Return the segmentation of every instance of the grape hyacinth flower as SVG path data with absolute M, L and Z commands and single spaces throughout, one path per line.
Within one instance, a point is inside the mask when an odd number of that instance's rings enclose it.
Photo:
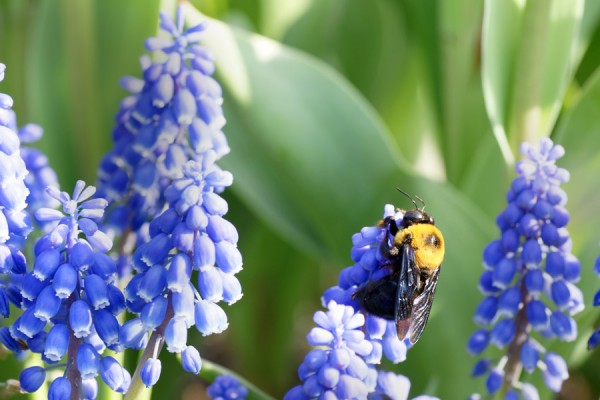
M 330 301 L 327 306 L 328 312 L 317 311 L 314 316 L 314 321 L 318 326 L 312 329 L 306 337 L 310 345 L 317 347 L 308 353 L 298 370 L 299 379 L 304 383 L 293 388 L 285 395 L 284 400 L 309 399 L 365 399 L 369 393 L 374 391 L 377 378 L 377 373 L 373 366 L 369 366 L 364 360 L 373 350 L 373 344 L 366 339 L 364 333 L 361 329 L 366 321 L 361 313 L 356 313 L 352 307 Z
M 244 386 L 234 377 L 230 375 L 218 375 L 212 384 L 207 387 L 207 395 L 213 400 L 244 400 L 248 397 L 249 393 L 248 389 Z
M 338 284 L 325 292 L 322 299 L 329 309 L 328 314 L 320 311 L 315 314 L 315 321 L 319 326 L 308 335 L 309 344 L 316 346 L 328 346 L 335 356 L 329 365 L 323 347 L 310 351 L 299 368 L 298 372 L 303 384 L 291 389 L 285 399 L 341 398 L 398 399 L 407 400 L 411 382 L 406 377 L 376 368 L 384 356 L 395 364 L 405 360 L 409 341 L 399 340 L 395 323 L 376 316 L 363 314 L 358 300 L 352 297 L 355 292 L 371 281 L 380 279 L 391 272 L 388 268 L 381 268 L 387 261 L 381 252 L 380 245 L 385 239 L 390 239 L 391 235 L 384 226 L 378 225 L 364 228 L 352 237 L 351 257 L 355 264 L 341 271 Z M 399 210 L 388 204 L 384 208 L 383 218 L 393 217 L 397 225 L 401 225 L 404 214 L 404 210 Z M 346 372 L 351 373 L 350 378 L 343 381 L 338 379 Z M 340 381 L 341 385 L 339 389 L 331 383 Z M 321 333 L 325 342 L 318 341 Z M 335 350 L 341 345 L 345 350 Z M 434 397 L 420 396 L 421 399 Z M 335 380 L 328 382 L 326 378 Z M 331 337 L 339 338 L 334 341 Z
M 197 374 L 201 364 L 200 355 L 194 348 L 187 345 L 187 332 L 193 325 L 203 336 L 223 332 L 228 326 L 226 314 L 218 303 L 223 301 L 231 305 L 242 297 L 241 285 L 235 276 L 242 268 L 242 259 L 237 247 L 238 234 L 234 226 L 222 217 L 228 210 L 226 201 L 216 194 L 232 183 L 232 174 L 220 169 L 215 163 L 216 155 L 210 150 L 199 161 L 189 161 L 183 167 L 183 176 L 172 183 L 164 193 L 170 207 L 151 222 L 149 229 L 150 241 L 136 249 L 133 255 L 133 265 L 137 273 L 125 288 L 126 303 L 129 310 L 139 316 L 123 324 L 120 334 L 121 343 L 127 347 L 138 349 L 147 347 L 148 355 L 156 358 L 156 340 L 164 339 L 168 352 L 181 353 L 184 369 Z M 197 285 L 191 283 L 192 271 L 197 271 Z M 147 337 L 150 331 L 154 333 L 149 342 Z
M 50 186 L 59 188 L 57 176 L 54 170 L 49 164 L 47 156 L 37 149 L 29 146 L 21 146 L 21 153 L 29 173 L 25 178 L 25 183 L 29 191 L 29 195 L 27 199 L 28 209 L 33 213 L 38 209 L 43 207 L 50 208 L 57 208 L 60 203 L 55 200 L 46 192 L 46 188 Z M 43 129 L 38 125 L 29 123 L 19 128 L 18 135 L 22 144 L 30 144 L 39 141 L 43 135 Z
M 391 272 L 389 268 L 382 268 L 388 261 L 381 252 L 380 245 L 385 240 L 390 240 L 393 236 L 384 225 L 365 227 L 352 237 L 351 258 L 355 263 L 341 271 L 338 285 L 325 291 L 322 300 L 328 306 L 347 307 L 347 312 L 352 311 L 356 316 L 355 321 L 361 320 L 360 324 L 351 335 L 362 335 L 370 351 L 357 355 L 366 366 L 369 372 L 362 380 L 363 386 L 358 386 L 360 394 L 364 388 L 370 399 L 390 398 L 395 399 L 406 399 L 410 388 L 410 381 L 406 377 L 376 368 L 384 356 L 393 363 L 399 363 L 405 360 L 410 341 L 398 339 L 395 322 L 372 315 L 364 314 L 357 299 L 352 298 L 355 292 L 373 280 L 379 280 Z M 296 387 L 288 392 L 289 399 L 315 399 L 315 393 L 310 386 L 306 387 L 309 382 L 306 378 L 306 367 L 311 364 L 310 358 L 311 354 L 317 354 L 314 349 L 307 357 L 299 369 L 299 375 L 304 384 Z M 400 227 L 405 212 L 389 204 L 384 207 L 383 218 L 392 217 Z M 322 315 L 318 321 L 315 313 L 315 322 L 321 325 Z M 420 399 L 435 399 L 434 397 L 420 396 Z M 329 390 L 322 392 L 335 394 Z
M 370 226 L 362 228 L 360 232 L 353 235 L 352 240 L 353 246 L 351 252 L 351 257 L 355 264 L 344 269 L 340 273 L 338 285 L 326 290 L 322 298 L 325 304 L 332 300 L 352 307 L 358 312 L 362 311 L 358 300 L 352 297 L 357 290 L 373 280 L 378 280 L 391 272 L 388 268 L 380 268 L 386 261 L 380 250 L 380 243 L 391 235 L 384 226 Z M 395 321 L 389 321 L 373 315 L 365 315 L 365 325 L 366 337 L 373 345 L 373 351 L 368 357 L 368 362 L 375 364 L 379 363 L 383 355 L 394 363 L 403 362 L 406 358 L 408 341 L 403 341 L 398 339 Z M 384 208 L 383 218 L 392 216 L 399 226 L 405 213 L 401 210 L 395 209 L 393 205 L 388 204 Z
M 577 334 L 577 326 L 571 316 L 581 311 L 584 307 L 582 292 L 575 284 L 579 279 L 581 264 L 571 252 L 572 243 L 566 227 L 570 216 L 565 207 L 567 196 L 560 185 L 568 181 L 569 175 L 565 169 L 557 167 L 556 161 L 564 155 L 563 147 L 544 137 L 537 148 L 524 142 L 520 149 L 525 159 L 517 163 L 515 168 L 518 175 L 513 181 L 507 195 L 508 204 L 496 221 L 502 235 L 487 246 L 483 254 L 485 269 L 480 278 L 480 289 L 486 297 L 477 307 L 474 319 L 482 328 L 473 333 L 468 343 L 468 353 L 480 355 L 490 343 L 501 349 L 506 349 L 507 354 L 496 360 L 485 357 L 476 364 L 473 370 L 473 376 L 486 376 L 486 390 L 492 394 L 502 390 L 515 395 L 519 392 L 527 398 L 540 398 L 534 386 L 523 381 L 522 370 L 530 374 L 540 368 L 547 388 L 558 393 L 568 373 L 565 361 L 557 354 L 546 350 L 541 339 L 558 339 L 562 341 L 573 341 Z
M 600 344 L 600 326 L 598 326 L 591 335 L 588 340 L 588 344 L 587 346 L 588 350 L 594 349 L 596 347 Z M 595 274 L 600 277 L 600 256 L 597 257 L 594 265 L 594 270 L 593 268 Z M 596 307 L 600 306 L 600 290 L 598 290 L 594 297 L 593 305 Z
M 363 329 L 365 325 L 365 316 L 350 306 L 336 303 L 332 300 L 327 304 L 328 312 L 317 311 L 313 317 L 317 326 L 311 330 L 307 336 L 308 343 L 315 348 L 308 353 L 298 369 L 299 378 L 303 383 L 293 388 L 285 395 L 284 400 L 334 399 L 363 399 L 378 400 L 388 398 L 394 400 L 407 400 L 411 382 L 404 376 L 381 370 L 377 370 L 369 355 L 373 352 L 374 342 L 369 340 Z M 438 398 L 427 396 L 420 396 L 416 399 L 427 400 L 435 400 Z
M 132 232 L 138 232 L 143 225 L 162 211 L 165 203 L 164 190 L 173 180 L 182 177 L 182 167 L 189 160 L 195 159 L 210 150 L 219 158 L 230 151 L 222 129 L 225 121 L 221 107 L 222 95 L 220 86 L 211 76 L 215 69 L 211 52 L 199 44 L 206 26 L 202 24 L 183 29 L 183 14 L 180 6 L 175 21 L 162 12 L 160 26 L 167 37 L 150 38 L 146 42 L 147 50 L 156 53 L 156 60 L 152 61 L 148 56 L 142 57 L 143 79 L 129 77 L 122 79 L 121 84 L 131 94 L 122 101 L 113 132 L 114 148 L 102 159 L 99 171 L 99 192 L 110 201 L 119 204 L 112 212 L 110 221 L 117 231 L 123 231 L 125 221 Z
M 10 310 L 9 301 L 13 292 L 10 282 L 12 274 L 23 274 L 26 269 L 25 259 L 19 248 L 18 243 L 24 240 L 32 230 L 31 218 L 25 209 L 27 205 L 26 201 L 29 191 L 26 186 L 25 181 L 28 172 L 20 151 L 20 140 L 14 129 L 14 113 L 11 109 L 13 104 L 12 97 L 0 92 L 0 319 L 8 317 Z M 5 65 L 0 63 L 0 81 L 4 80 Z M 6 336 L 6 332 L 0 334 L 0 340 Z
M 102 356 L 105 348 L 120 352 L 118 315 L 125 309 L 125 299 L 115 282 L 117 272 L 115 263 L 106 253 L 112 248 L 112 241 L 97 225 L 108 203 L 104 198 L 92 198 L 96 189 L 78 180 L 72 196 L 55 188 L 48 188 L 48 194 L 61 205 L 63 211 L 47 208 L 39 208 L 35 214 L 38 221 L 55 225 L 50 231 L 36 242 L 34 250 L 36 258 L 31 272 L 25 273 L 19 280 L 19 294 L 24 311 L 0 337 L 5 345 L 15 352 L 20 350 L 18 341 L 25 344 L 32 352 L 41 354 L 43 361 L 54 369 L 59 367 L 60 360 L 67 360 L 64 376 L 53 381 L 50 387 L 50 398 L 66 398 L 71 392 L 97 387 L 95 379 L 99 374 L 109 387 L 118 392 L 125 392 L 131 380 L 129 373 L 111 356 Z M 45 379 L 44 369 L 40 367 L 30 367 L 21 373 L 21 384 L 23 389 L 30 392 L 38 389 Z

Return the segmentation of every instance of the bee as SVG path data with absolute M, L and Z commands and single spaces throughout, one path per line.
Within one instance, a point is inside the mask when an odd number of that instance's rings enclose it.
M 399 227 L 393 217 L 389 216 L 379 222 L 379 226 L 386 229 L 386 236 L 379 245 L 379 249 L 385 260 L 380 268 L 389 268 L 391 273 L 383 278 L 369 282 L 353 294 L 353 298 L 358 299 L 363 310 L 367 313 L 389 320 L 395 321 L 399 339 L 404 340 L 407 336 L 412 344 L 416 343 L 422 334 L 428 319 L 434 298 L 445 250 L 443 235 L 435 225 L 433 217 L 424 211 L 425 203 L 419 197 L 415 196 L 422 204 L 420 208 L 413 198 L 400 189 L 396 189 L 411 200 L 416 209 L 406 211 Z

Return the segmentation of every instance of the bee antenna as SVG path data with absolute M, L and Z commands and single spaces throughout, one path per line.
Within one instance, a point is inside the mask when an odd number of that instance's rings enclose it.
M 411 196 L 401 189 L 397 187 L 396 189 L 401 193 L 411 200 L 417 210 L 421 210 L 418 206 L 414 199 Z M 414 196 L 418 199 L 423 203 L 423 207 L 424 207 L 424 203 L 422 199 L 421 200 L 418 196 Z
M 415 194 L 415 198 L 419 200 L 422 204 L 422 207 L 419 209 L 422 211 L 424 211 L 426 203 L 425 205 L 425 203 L 423 199 L 416 195 Z

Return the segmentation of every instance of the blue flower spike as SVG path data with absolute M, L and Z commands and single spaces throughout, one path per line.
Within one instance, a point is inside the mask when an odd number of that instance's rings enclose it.
M 596 348 L 600 342 L 600 326 L 598 326 L 590 336 L 588 340 L 587 348 L 590 350 Z M 596 260 L 594 265 L 593 270 L 596 275 L 600 277 L 600 256 L 598 256 Z M 594 296 L 593 305 L 596 307 L 600 306 L 600 290 L 598 290 Z
M 580 264 L 571 251 L 571 240 L 566 227 L 570 218 L 566 208 L 567 196 L 561 185 L 569 181 L 569 172 L 555 164 L 564 154 L 563 147 L 544 137 L 537 147 L 527 143 L 521 144 L 520 151 L 525 158 L 516 164 L 515 169 L 518 175 L 513 181 L 507 195 L 507 207 L 501 212 L 496 221 L 500 231 L 500 238 L 491 242 L 483 252 L 484 269 L 480 283 L 480 290 L 486 296 L 476 308 L 474 321 L 482 327 L 473 333 L 467 347 L 469 353 L 475 355 L 483 354 L 490 343 L 507 352 L 498 360 L 485 359 L 486 368 L 477 363 L 475 376 L 486 376 L 486 390 L 491 394 L 505 387 L 508 398 L 516 398 L 520 394 L 524 398 L 540 398 L 536 388 L 527 382 L 528 375 L 539 369 L 548 388 L 554 392 L 559 392 L 568 374 L 565 363 L 561 356 L 547 351 L 543 344 L 544 340 L 574 341 L 578 328 L 572 317 L 584 308 L 582 292 L 576 285 L 579 279 Z
M 20 250 L 28 234 L 33 230 L 31 219 L 26 210 L 28 197 L 30 193 L 26 183 L 29 172 L 23 157 L 23 152 L 17 131 L 15 114 L 12 109 L 13 101 L 9 95 L 0 92 L 0 319 L 9 317 L 10 308 L 9 302 L 13 302 L 17 307 L 21 306 L 21 298 L 10 294 L 17 291 L 16 284 L 12 283 L 14 274 L 15 283 L 26 270 L 25 258 Z M 0 82 L 4 79 L 6 66 L 0 62 Z
M 49 231 L 36 242 L 34 249 L 35 258 L 32 271 L 24 274 L 18 286 L 25 310 L 1 337 L 10 344 L 12 340 L 24 342 L 31 351 L 42 355 L 42 360 L 56 369 L 61 361 L 65 362 L 65 376 L 57 378 L 50 384 L 49 398 L 63 398 L 74 391 L 96 385 L 91 383 L 99 374 L 114 391 L 125 392 L 131 379 L 128 372 L 116 362 L 103 355 L 105 349 L 120 351 L 123 347 L 118 340 L 120 327 L 116 316 L 124 309 L 119 303 L 123 301 L 113 293 L 120 292 L 116 285 L 117 271 L 115 263 L 105 253 L 112 248 L 112 240 L 97 226 L 108 203 L 104 198 L 94 198 L 95 188 L 78 180 L 71 195 L 51 187 L 47 189 L 48 196 L 61 205 L 62 211 L 51 208 L 39 208 L 35 213 L 37 220 L 46 225 Z M 35 391 L 43 382 L 42 375 L 38 369 L 21 377 L 22 387 L 28 391 Z
M 222 92 L 220 86 L 211 76 L 214 71 L 214 58 L 209 50 L 200 44 L 207 24 L 201 24 L 184 29 L 182 8 L 178 9 L 176 22 L 162 12 L 160 27 L 166 35 L 146 40 L 146 49 L 157 54 L 157 61 L 153 61 L 147 56 L 142 57 L 143 79 L 128 77 L 122 79 L 121 84 L 130 94 L 121 104 L 113 131 L 113 149 L 103 157 L 98 173 L 100 194 L 108 200 L 119 204 L 111 215 L 112 226 L 118 231 L 124 231 L 123 223 L 129 218 L 120 218 L 122 211 L 130 218 L 132 232 L 138 232 L 141 227 L 162 211 L 165 200 L 163 196 L 164 189 L 174 180 L 183 177 L 182 168 L 187 161 L 195 159 L 212 150 L 217 160 L 230 151 L 222 129 L 225 123 L 222 108 Z
M 247 398 L 249 394 L 249 390 L 234 377 L 230 375 L 218 375 L 210 386 L 209 384 L 206 392 L 210 399 L 215 400 L 243 400 Z

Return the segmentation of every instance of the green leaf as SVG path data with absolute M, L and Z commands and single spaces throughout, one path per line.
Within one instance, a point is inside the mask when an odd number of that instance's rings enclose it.
M 458 383 L 468 375 L 472 364 L 455 362 L 465 357 L 464 344 L 475 327 L 470 319 L 480 295 L 477 291 L 482 249 L 495 232 L 492 220 L 451 186 L 427 180 L 411 171 L 390 142 L 389 134 L 368 105 L 349 85 L 327 66 L 305 55 L 260 36 L 237 30 L 212 20 L 204 43 L 216 52 L 218 78 L 223 87 L 225 114 L 228 120 L 225 129 L 232 151 L 222 162 L 235 176 L 233 189 L 253 212 L 284 240 L 301 249 L 307 249 L 322 260 L 334 260 L 339 267 L 350 264 L 351 235 L 364 226 L 374 224 L 381 216 L 384 203 L 409 204 L 393 189 L 398 186 L 425 199 L 447 241 L 447 254 L 431 325 L 422 340 L 398 371 L 406 371 L 416 388 L 424 389 L 432 375 L 439 383 L 437 394 L 450 398 L 466 397 L 465 387 Z M 188 7 L 185 12 L 191 22 L 199 22 L 203 17 Z M 450 348 L 444 344 L 449 337 L 457 345 Z M 424 361 L 436 359 L 435 368 Z M 246 268 L 260 268 L 265 266 L 246 264 Z M 335 284 L 333 279 L 321 289 Z M 438 361 L 440 352 L 448 355 Z
M 26 101 L 31 121 L 42 125 L 46 133 L 40 145 L 59 175 L 61 184 L 68 190 L 77 178 L 95 182 L 99 158 L 110 147 L 110 134 L 114 121 L 113 116 L 117 108 L 115 101 L 126 94 L 118 86 L 118 78 L 124 74 L 140 74 L 138 58 L 144 51 L 143 45 L 145 38 L 154 34 L 156 30 L 158 14 L 158 1 L 135 0 L 123 4 L 114 0 L 103 2 L 82 2 L 75 0 L 66 0 L 53 4 L 42 2 L 34 12 L 29 56 L 26 62 L 27 75 L 29 79 Z M 105 21 L 111 21 L 110 29 Z
M 489 0 L 485 2 L 483 33 L 483 79 L 487 110 L 498 142 L 507 161 L 512 162 L 511 150 L 516 155 L 519 144 L 525 140 L 534 143 L 541 137 L 549 135 L 556 120 L 567 84 L 570 80 L 577 48 L 580 23 L 582 18 L 584 1 L 544 0 L 529 0 L 525 2 L 499 1 Z
M 566 152 L 564 158 L 559 161 L 559 165 L 569 170 L 571 177 L 565 188 L 569 196 L 569 202 L 567 206 L 571 214 L 569 229 L 572 233 L 573 245 L 573 251 L 580 259 L 582 267 L 582 277 L 580 286 L 586 296 L 591 298 L 600 285 L 598 280 L 592 273 L 592 268 L 595 258 L 600 252 L 598 245 L 597 227 L 600 223 L 600 214 L 598 214 L 596 205 L 600 203 L 600 193 L 597 189 L 598 185 L 598 176 L 596 171 L 600 170 L 600 154 L 596 145 L 600 132 L 600 121 L 597 117 L 598 109 L 600 102 L 600 71 L 597 71 L 587 82 L 578 101 L 569 109 L 565 111 L 564 117 L 558 127 L 554 137 L 556 141 L 564 146 Z

